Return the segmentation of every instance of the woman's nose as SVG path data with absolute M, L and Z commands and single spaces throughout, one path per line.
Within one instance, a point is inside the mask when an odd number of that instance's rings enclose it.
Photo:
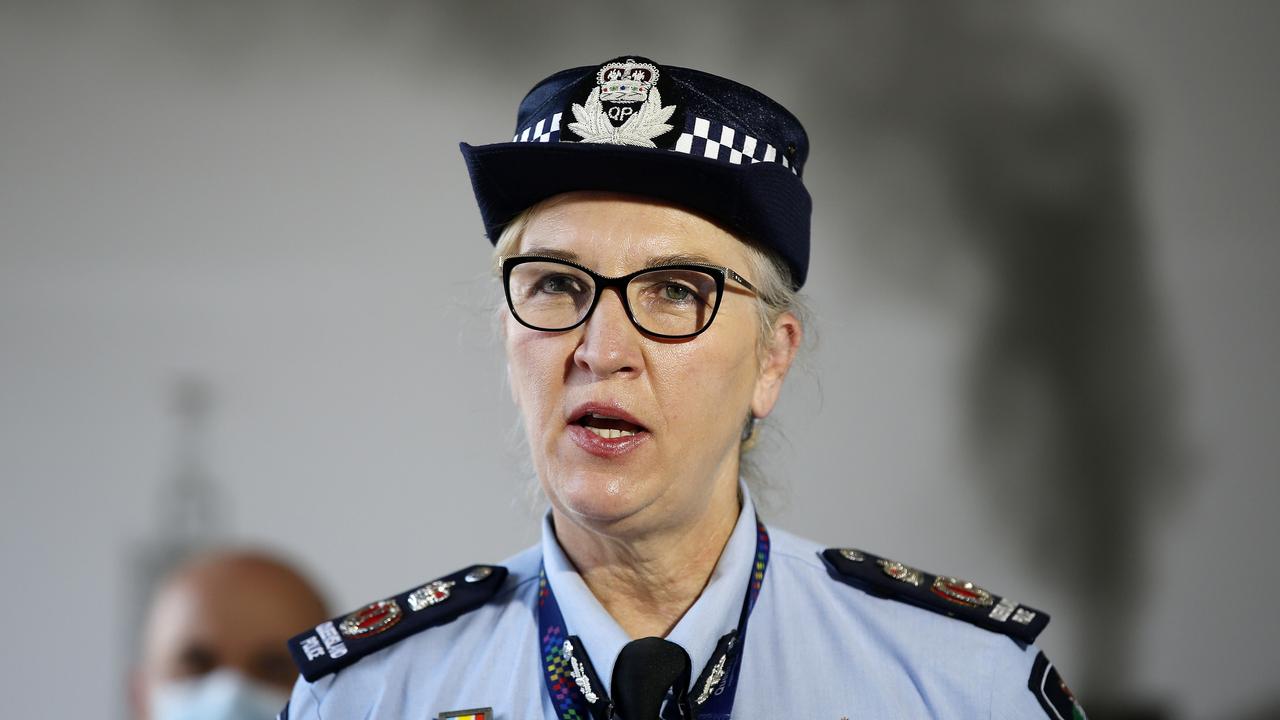
M 641 335 L 628 316 L 618 291 L 614 287 L 604 291 L 591 315 L 584 324 L 582 336 L 573 356 L 574 365 L 601 378 L 619 373 L 634 374 L 641 369 L 643 362 L 640 346 Z

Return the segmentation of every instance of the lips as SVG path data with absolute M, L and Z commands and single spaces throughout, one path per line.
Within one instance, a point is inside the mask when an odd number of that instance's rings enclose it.
M 623 432 L 632 435 L 641 432 L 648 432 L 647 428 L 635 417 L 615 404 L 587 403 L 577 407 L 570 415 L 569 424 L 595 429 Z
M 627 453 L 644 443 L 650 436 L 649 429 L 635 417 L 617 405 L 591 402 L 578 406 L 567 417 L 568 435 L 579 447 L 589 453 L 601 457 L 615 457 Z

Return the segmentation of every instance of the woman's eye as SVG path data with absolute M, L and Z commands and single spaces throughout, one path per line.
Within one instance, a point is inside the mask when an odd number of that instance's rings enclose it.
M 688 288 L 678 284 L 668 283 L 662 290 L 662 295 L 664 299 L 677 302 L 683 302 L 689 300 L 693 294 Z
M 577 280 L 568 276 L 561 275 L 557 276 L 549 276 L 543 279 L 539 284 L 539 291 L 554 294 L 579 292 L 581 288 Z

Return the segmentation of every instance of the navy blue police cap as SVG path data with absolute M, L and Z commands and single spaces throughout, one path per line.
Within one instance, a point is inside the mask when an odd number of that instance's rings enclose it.
M 796 289 L 805 281 L 809 260 L 811 199 L 801 179 L 808 152 L 808 137 L 800 122 L 778 103 L 750 87 L 697 70 L 661 65 L 637 56 L 624 56 L 600 65 L 566 69 L 539 82 L 521 101 L 512 141 L 479 146 L 460 143 L 488 238 L 495 244 L 503 228 L 522 211 L 544 199 L 569 191 L 600 190 L 648 196 L 689 208 L 776 252 L 788 265 Z

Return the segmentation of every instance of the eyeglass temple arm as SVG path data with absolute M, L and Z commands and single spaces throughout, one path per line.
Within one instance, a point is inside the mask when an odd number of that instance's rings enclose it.
M 731 268 L 723 267 L 722 269 L 726 274 L 730 278 L 741 284 L 754 292 L 758 292 L 758 290 L 748 281 Z

